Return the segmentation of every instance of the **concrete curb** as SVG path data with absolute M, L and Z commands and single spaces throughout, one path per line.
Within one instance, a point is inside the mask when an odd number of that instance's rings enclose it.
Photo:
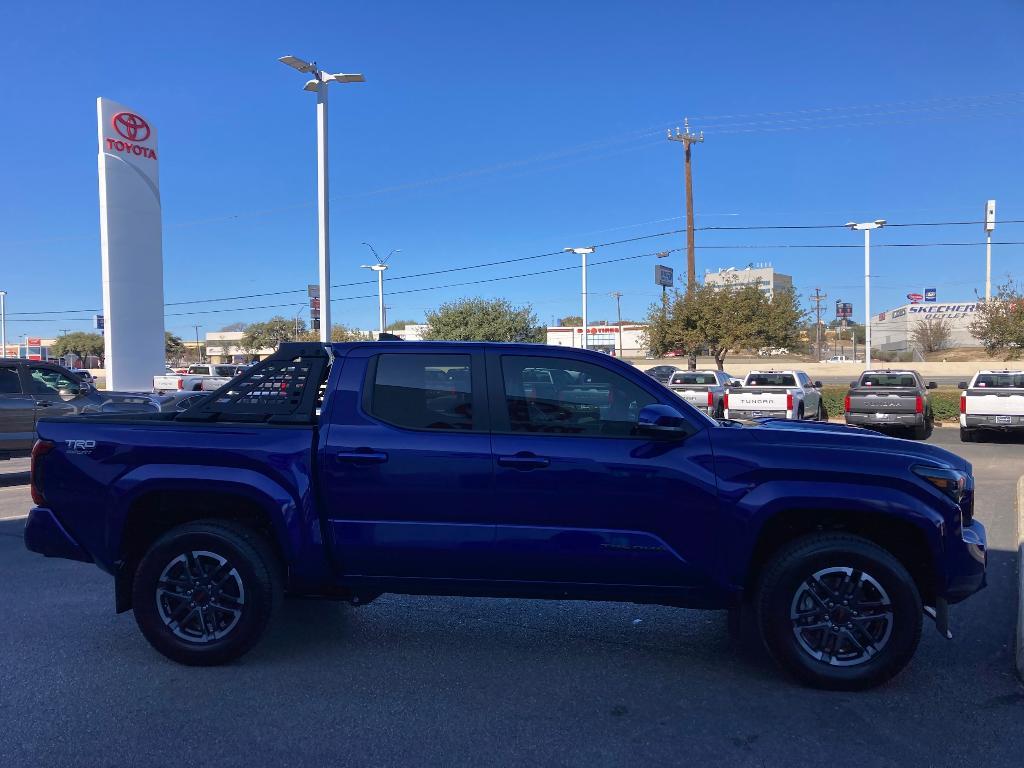
M 1024 681 L 1024 474 L 1019 479 L 1017 485 L 1017 496 L 1016 501 L 1017 523 L 1018 573 L 1018 614 L 1016 632 L 1016 667 L 1018 675 Z

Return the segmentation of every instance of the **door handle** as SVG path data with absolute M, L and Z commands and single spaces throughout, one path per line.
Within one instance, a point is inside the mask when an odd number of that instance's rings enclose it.
M 49 401 L 35 401 L 35 404 L 40 407 L 50 407 L 54 404 L 53 403 Z
M 521 452 L 514 455 L 497 457 L 497 463 L 501 466 L 521 470 L 526 470 L 543 468 L 549 466 L 549 459 L 527 452 Z
M 353 451 L 340 452 L 335 455 L 335 460 L 340 463 L 344 463 L 358 465 L 378 464 L 387 462 L 389 455 L 385 452 L 378 452 L 367 449 L 358 449 Z

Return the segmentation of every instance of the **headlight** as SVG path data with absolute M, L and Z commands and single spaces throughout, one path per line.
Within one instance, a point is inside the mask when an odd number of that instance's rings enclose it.
M 915 473 L 930 483 L 958 504 L 960 503 L 968 489 L 968 475 L 963 472 L 949 469 L 918 465 L 911 468 Z

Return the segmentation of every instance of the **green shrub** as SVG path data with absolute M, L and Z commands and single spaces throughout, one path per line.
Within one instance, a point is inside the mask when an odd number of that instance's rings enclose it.
M 957 421 L 959 417 L 960 390 L 949 387 L 943 387 L 934 390 L 930 390 L 927 395 L 937 422 L 944 422 Z M 822 393 L 828 413 L 830 417 L 841 417 L 844 413 L 844 400 L 849 388 L 841 386 L 828 385 L 822 388 Z

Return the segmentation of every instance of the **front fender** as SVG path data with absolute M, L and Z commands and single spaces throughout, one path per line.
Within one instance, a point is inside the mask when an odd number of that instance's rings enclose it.
M 764 482 L 751 489 L 734 503 L 736 529 L 730 533 L 734 545 L 729 548 L 727 575 L 730 584 L 739 586 L 745 583 L 757 542 L 769 521 L 783 513 L 805 512 L 810 515 L 823 513 L 874 514 L 897 519 L 920 530 L 926 539 L 929 551 L 935 560 L 941 558 L 945 519 L 939 512 L 924 505 L 920 499 L 900 488 L 818 480 L 785 479 Z M 733 493 L 741 491 L 735 487 Z

